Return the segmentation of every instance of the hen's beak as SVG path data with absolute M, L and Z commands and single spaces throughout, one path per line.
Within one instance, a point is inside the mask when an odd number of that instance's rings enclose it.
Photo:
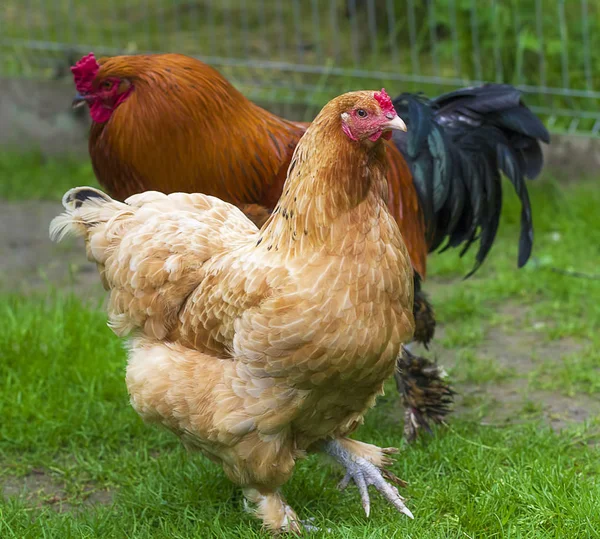
M 88 96 L 77 93 L 74 98 L 72 102 L 72 108 L 78 108 L 82 106 L 87 102 L 88 98 Z
M 407 131 L 407 127 L 405 123 L 400 117 L 396 115 L 383 125 L 384 129 L 390 129 L 394 130 Z

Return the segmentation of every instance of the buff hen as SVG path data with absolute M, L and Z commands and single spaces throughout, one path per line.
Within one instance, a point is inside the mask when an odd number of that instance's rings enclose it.
M 412 517 L 392 481 L 400 481 L 385 469 L 392 451 L 346 438 L 357 428 L 394 371 L 400 348 L 413 337 L 413 272 L 409 255 L 397 224 L 387 207 L 386 144 L 392 129 L 406 130 L 385 91 L 346 93 L 327 104 L 296 147 L 282 195 L 272 215 L 260 230 L 237 207 L 209 195 L 147 192 L 120 202 L 88 186 L 69 190 L 62 199 L 66 211 L 51 222 L 51 238 L 58 240 L 70 232 L 85 237 L 88 257 L 97 263 L 103 284 L 110 293 L 108 308 L 109 324 L 116 334 L 130 339 L 126 381 L 132 405 L 145 421 L 163 425 L 180 437 L 186 446 L 198 450 L 222 465 L 227 476 L 239 486 L 267 528 L 275 532 L 302 530 L 299 518 L 284 499 L 280 489 L 290 477 L 297 460 L 310 451 L 326 451 L 346 468 L 345 484 L 353 480 L 359 488 L 365 512 L 370 513 L 367 485 L 373 485 L 400 511 Z

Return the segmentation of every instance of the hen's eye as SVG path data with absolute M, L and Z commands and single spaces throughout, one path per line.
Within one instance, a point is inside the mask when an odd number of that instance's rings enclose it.
M 101 87 L 104 89 L 110 89 L 112 86 L 112 82 L 107 80 L 108 81 L 104 81 L 101 83 Z
M 359 109 L 356 111 L 357 115 L 361 118 L 363 118 L 367 117 L 368 114 L 367 113 L 364 109 Z

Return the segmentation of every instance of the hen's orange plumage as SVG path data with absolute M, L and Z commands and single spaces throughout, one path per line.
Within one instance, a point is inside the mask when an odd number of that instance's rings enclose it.
M 356 429 L 394 371 L 401 345 L 413 338 L 413 271 L 401 234 L 386 205 L 385 145 L 375 138 L 390 129 L 407 129 L 401 119 L 379 107 L 372 91 L 344 94 L 326 105 L 295 150 L 278 208 L 260 230 L 233 205 L 203 194 L 145 192 L 119 202 L 92 188 L 74 188 L 62 199 L 67 211 L 52 222 L 51 235 L 57 239 L 69 232 L 84 236 L 89 258 L 98 264 L 106 288 L 110 291 L 109 324 L 118 335 L 131 337 L 126 381 L 133 406 L 145 420 L 165 425 L 190 447 L 199 450 L 222 465 L 228 477 L 243 488 L 246 496 L 270 530 L 300 532 L 299 519 L 281 495 L 280 488 L 291 476 L 296 460 L 310 450 L 325 450 L 340 461 L 360 485 L 373 484 L 401 511 L 412 517 L 395 488 L 382 477 L 388 451 L 345 438 Z M 356 117 L 357 111 L 368 111 L 369 122 Z

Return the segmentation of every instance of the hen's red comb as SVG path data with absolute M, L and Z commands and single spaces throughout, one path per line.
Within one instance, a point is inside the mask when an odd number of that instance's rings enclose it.
M 79 60 L 75 65 L 70 68 L 73 75 L 76 89 L 80 93 L 86 93 L 90 91 L 94 80 L 100 67 L 93 53 L 91 53 Z
M 384 114 L 391 113 L 396 114 L 392 101 L 388 94 L 386 92 L 384 88 L 382 88 L 381 92 L 375 92 L 374 95 L 375 100 L 379 103 L 381 109 Z

